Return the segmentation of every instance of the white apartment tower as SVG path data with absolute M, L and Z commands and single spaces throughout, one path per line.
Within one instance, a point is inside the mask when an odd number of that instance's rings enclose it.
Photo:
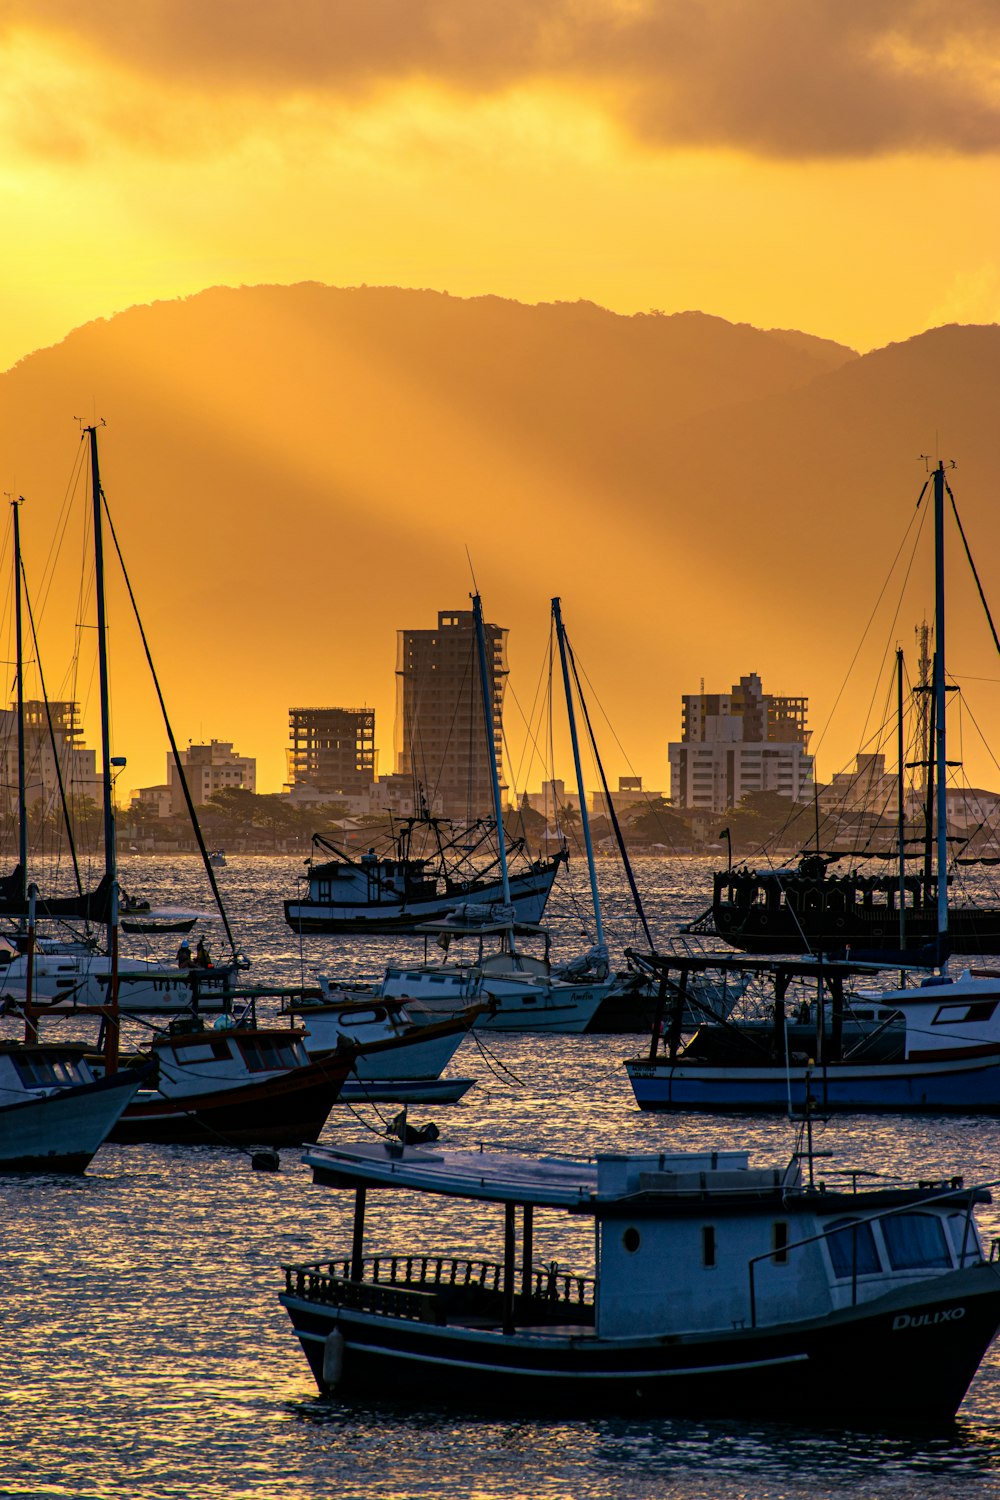
M 234 753 L 232 742 L 213 740 L 206 744 L 190 744 L 187 749 L 178 751 L 193 802 L 197 805 L 203 804 L 214 794 L 227 788 L 236 788 L 254 792 L 256 788 L 256 758 L 240 756 Z M 185 811 L 183 792 L 172 753 L 167 755 L 167 779 L 171 797 L 171 811 L 175 814 Z
M 752 791 L 773 791 L 799 802 L 812 794 L 814 760 L 807 752 L 809 732 L 806 726 L 808 698 L 764 694 L 760 677 L 755 672 L 741 678 L 729 694 L 692 694 L 682 696 L 682 741 L 669 744 L 671 799 L 674 807 L 723 813 Z

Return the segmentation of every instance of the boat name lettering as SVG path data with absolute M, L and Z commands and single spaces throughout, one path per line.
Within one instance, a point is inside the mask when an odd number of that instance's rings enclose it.
M 905 1314 L 898 1315 L 894 1318 L 892 1327 L 894 1331 L 910 1328 L 928 1327 L 947 1322 L 958 1321 L 964 1318 L 966 1309 L 963 1305 L 954 1308 L 941 1310 L 933 1313 L 925 1313 L 917 1315 Z

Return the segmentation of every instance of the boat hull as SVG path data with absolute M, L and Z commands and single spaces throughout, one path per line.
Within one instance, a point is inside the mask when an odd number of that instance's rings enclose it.
M 46 1172 L 79 1174 L 85 1170 L 144 1081 L 145 1073 L 138 1070 L 129 1070 L 94 1082 L 58 1090 L 41 1098 L 35 1097 L 5 1106 L 0 1112 L 0 1173 L 31 1173 Z
M 715 901 L 712 914 L 716 934 L 730 946 L 755 955 L 766 956 L 815 952 L 836 953 L 849 949 L 889 955 L 901 951 L 898 921 L 885 912 L 858 912 L 846 918 L 830 918 L 810 912 L 804 901 L 798 910 L 761 905 L 746 906 Z M 948 919 L 948 950 L 955 955 L 973 956 L 1000 954 L 1000 909 L 950 908 Z M 908 912 L 903 947 L 913 951 L 937 942 L 936 908 L 914 914 Z
M 502 1406 L 532 1411 L 586 1410 L 751 1417 L 881 1425 L 952 1419 L 1000 1323 L 1000 1269 L 988 1264 L 948 1275 L 912 1291 L 900 1290 L 871 1303 L 796 1325 L 648 1339 L 602 1339 L 582 1330 L 524 1332 L 455 1328 L 319 1305 L 287 1292 L 282 1298 L 321 1391 L 413 1401 L 422 1393 L 487 1412 Z
M 464 890 L 406 903 L 400 900 L 384 899 L 371 903 L 294 900 L 284 902 L 285 918 L 292 930 L 305 935 L 329 933 L 391 935 L 418 935 L 423 924 L 446 919 L 459 904 L 472 902 L 486 907 L 504 902 L 503 888 L 499 882 L 488 882 Z M 510 878 L 510 902 L 518 922 L 535 923 L 540 922 L 556 873 L 557 861 L 541 871 Z
M 215 1091 L 165 1096 L 157 1093 L 137 1098 L 125 1111 L 108 1138 L 119 1143 L 151 1143 L 283 1146 L 317 1141 L 351 1067 L 352 1055 L 317 1060 L 308 1065 Z
M 648 1111 L 776 1112 L 803 1111 L 809 1099 L 816 1111 L 863 1113 L 896 1112 L 963 1113 L 975 1111 L 1000 1114 L 1000 1058 L 992 1057 L 933 1062 L 869 1064 L 831 1064 L 825 1067 L 783 1066 L 708 1066 L 680 1061 L 632 1059 L 625 1064 L 639 1108 Z
M 450 1104 L 458 1102 L 475 1085 L 476 1079 L 447 1077 L 434 1079 L 418 1078 L 406 1078 L 381 1080 L 347 1079 L 341 1091 L 340 1102 L 375 1103 L 385 1102 Z

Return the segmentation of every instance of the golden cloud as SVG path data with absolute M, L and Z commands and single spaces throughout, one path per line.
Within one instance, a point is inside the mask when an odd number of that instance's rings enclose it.
M 161 86 L 198 92 L 220 101 L 226 93 L 357 95 L 414 82 L 482 96 L 538 83 L 558 83 L 587 92 L 643 142 L 656 148 L 724 146 L 771 158 L 861 157 L 899 150 L 934 149 L 976 154 L 1000 148 L 1000 10 L 989 0 L 791 0 L 526 0 L 282 0 L 96 0 L 81 10 L 77 0 L 0 0 L 0 36 L 45 35 Z

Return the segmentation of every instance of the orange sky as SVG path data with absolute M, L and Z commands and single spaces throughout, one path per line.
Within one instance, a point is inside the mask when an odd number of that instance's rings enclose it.
M 585 297 L 620 311 L 697 308 L 763 326 L 793 326 L 867 349 L 944 321 L 995 321 L 1000 303 L 1000 195 L 997 191 L 999 13 L 992 3 L 898 0 L 506 0 L 502 6 L 456 0 L 150 0 L 8 0 L 0 5 L 0 169 L 6 230 L 0 250 L 0 368 L 95 316 L 213 285 L 317 279 L 335 285 L 391 283 L 538 300 Z
M 0 369 L 95 317 L 211 286 L 267 283 L 392 284 L 535 301 L 586 298 L 620 311 L 698 309 L 764 327 L 795 327 L 867 350 L 944 322 L 995 322 L 1000 312 L 1000 68 L 1000 13 L 990 0 L 692 0 L 512 0 L 490 6 L 471 0 L 185 0 L 0 0 L 0 172 L 5 231 L 0 244 Z M 280 771 L 276 754 L 261 781 L 276 786 Z

